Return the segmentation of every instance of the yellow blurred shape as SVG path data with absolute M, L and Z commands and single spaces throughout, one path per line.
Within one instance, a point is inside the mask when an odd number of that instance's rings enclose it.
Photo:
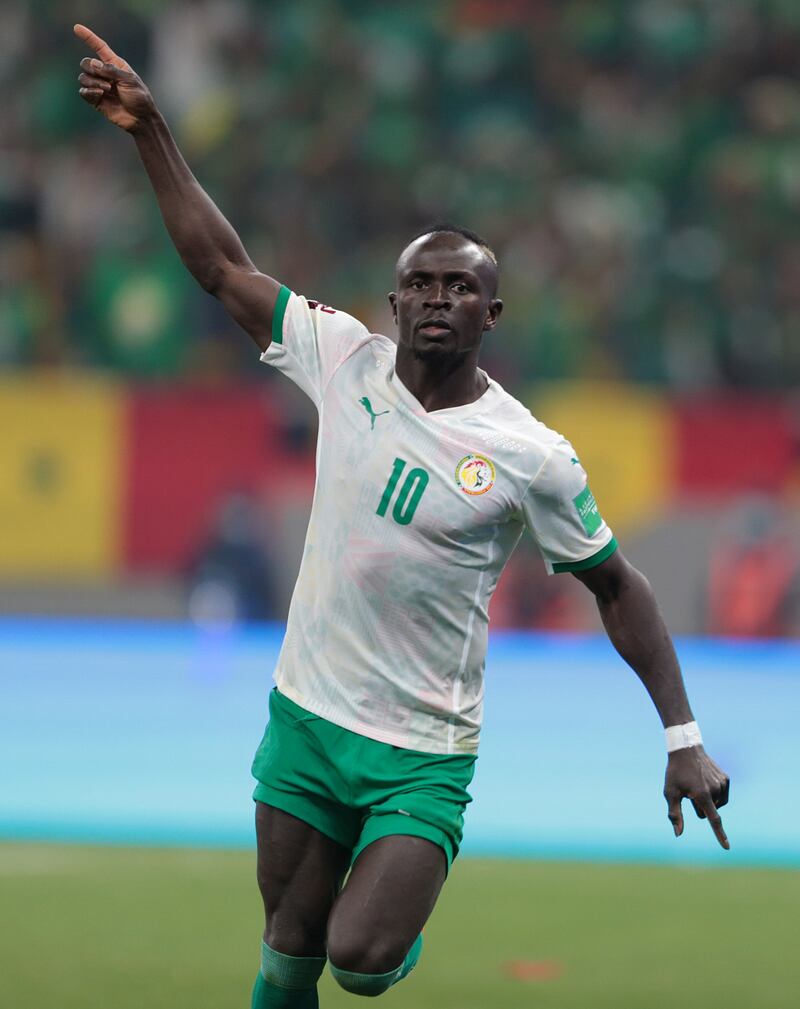
M 589 478 L 589 483 L 602 515 L 615 532 L 629 532 L 657 518 L 668 504 L 672 493 L 675 455 L 673 427 L 667 402 L 660 394 L 639 387 L 610 382 L 558 382 L 536 387 L 530 400 L 532 413 L 540 420 L 563 435 L 572 443 Z
M 120 505 L 124 411 L 122 396 L 113 384 L 85 378 L 51 376 L 31 378 L 0 378 L 0 577 L 64 577 L 104 575 L 116 568 L 121 554 Z

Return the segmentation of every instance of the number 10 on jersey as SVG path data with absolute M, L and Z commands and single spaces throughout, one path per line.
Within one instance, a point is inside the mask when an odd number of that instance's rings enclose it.
M 392 517 L 398 523 L 404 525 L 409 524 L 412 520 L 429 480 L 429 474 L 422 468 L 413 468 L 408 471 L 398 492 L 392 510 Z M 393 467 L 375 514 L 381 517 L 385 516 L 400 479 L 407 465 L 407 461 L 396 457 Z

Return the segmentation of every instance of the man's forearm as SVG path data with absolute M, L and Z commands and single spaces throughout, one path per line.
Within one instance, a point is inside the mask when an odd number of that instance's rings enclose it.
M 602 619 L 610 639 L 619 653 L 637 673 L 648 691 L 665 727 L 694 722 L 675 651 L 647 579 L 627 562 L 618 550 L 596 567 L 575 572 L 575 576 L 595 595 Z M 668 815 L 677 837 L 683 832 L 682 798 L 690 797 L 698 816 L 707 818 L 720 844 L 726 849 L 730 847 L 717 809 L 728 801 L 729 778 L 704 751 L 703 746 L 692 743 L 670 750 L 664 788 L 669 810 Z
M 182 156 L 162 116 L 156 113 L 137 128 L 133 135 L 142 161 L 154 189 L 165 225 L 184 264 L 203 287 L 212 294 L 226 266 L 253 267 L 238 235 L 194 177 Z
M 628 571 L 615 592 L 597 598 L 598 606 L 606 630 L 617 651 L 635 671 L 642 681 L 654 703 L 664 726 L 692 722 L 693 718 L 676 653 L 648 581 L 639 571 L 628 565 Z

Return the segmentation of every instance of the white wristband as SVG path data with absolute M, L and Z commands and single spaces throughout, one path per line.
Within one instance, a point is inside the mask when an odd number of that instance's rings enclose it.
M 702 745 L 702 738 L 698 725 L 696 721 L 680 725 L 676 725 L 666 728 L 665 732 L 667 752 L 670 753 L 676 750 L 695 746 Z

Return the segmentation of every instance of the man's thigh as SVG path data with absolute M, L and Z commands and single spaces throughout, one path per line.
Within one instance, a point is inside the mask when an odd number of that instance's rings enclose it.
M 266 923 L 264 937 L 269 946 L 280 952 L 295 956 L 324 956 L 326 929 L 332 906 L 341 887 L 350 859 L 349 850 L 293 815 L 261 802 L 256 802 L 257 876 L 264 904 Z
M 422 837 L 391 834 L 374 841 L 359 854 L 344 887 L 333 905 L 328 924 L 328 954 L 331 962 L 341 969 L 372 974 L 386 973 L 400 965 L 431 913 L 447 875 L 447 859 L 441 847 Z

